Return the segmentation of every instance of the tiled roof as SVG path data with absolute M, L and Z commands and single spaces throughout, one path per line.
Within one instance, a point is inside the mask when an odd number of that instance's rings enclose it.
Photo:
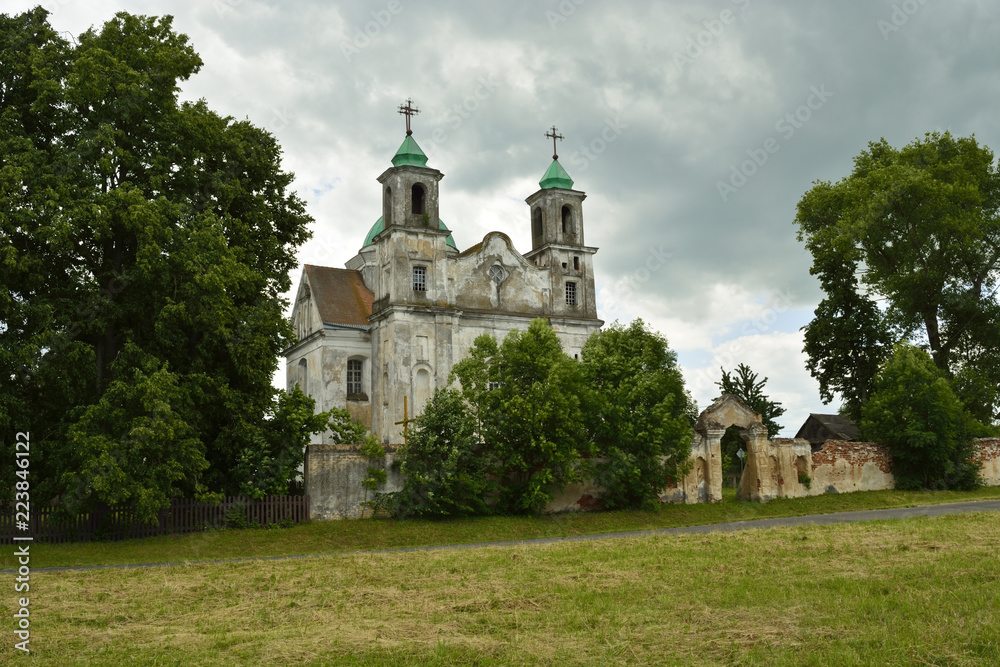
M 304 269 L 312 292 L 312 297 L 316 304 L 321 318 L 324 324 L 335 324 L 357 326 L 369 326 L 368 317 L 372 312 L 374 295 L 364 284 L 360 271 L 319 266 L 305 265 Z

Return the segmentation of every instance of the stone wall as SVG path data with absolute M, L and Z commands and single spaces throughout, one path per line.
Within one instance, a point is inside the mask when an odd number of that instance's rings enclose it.
M 372 459 L 359 453 L 357 445 L 323 445 L 315 444 L 307 446 L 305 455 L 304 476 L 305 494 L 310 497 L 310 519 L 324 519 L 361 518 L 366 513 L 362 503 L 374 495 L 360 483 L 367 477 L 368 466 L 374 464 Z M 378 490 L 386 492 L 397 491 L 402 488 L 403 477 L 399 470 L 391 467 L 397 456 L 396 447 L 386 446 L 387 456 L 380 463 L 387 471 L 387 483 Z
M 978 448 L 979 452 L 976 458 L 982 465 L 982 475 L 984 479 L 984 483 L 989 486 L 1000 486 L 1000 438 L 986 438 L 978 440 Z
M 806 440 L 774 438 L 756 443 L 759 462 L 747 467 L 740 485 L 747 488 L 750 499 L 762 502 L 779 497 L 800 497 L 824 494 L 893 489 L 894 480 L 889 468 L 889 454 L 881 444 L 865 442 L 828 441 L 818 450 L 810 453 L 810 445 Z M 364 515 L 365 490 L 361 483 L 372 460 L 359 453 L 355 445 L 311 445 L 307 448 L 304 475 L 306 494 L 310 496 L 311 519 L 359 518 Z M 661 501 L 667 503 L 719 502 L 710 493 L 710 469 L 699 448 L 694 448 L 693 455 L 701 455 L 701 469 L 697 465 L 685 479 L 663 491 Z M 599 509 L 602 488 L 591 480 L 570 484 L 544 509 L 544 513 L 553 513 Z M 982 464 L 982 474 L 987 485 L 1000 487 L 1000 438 L 977 440 L 978 459 Z M 385 446 L 388 453 L 381 463 L 388 472 L 387 483 L 378 491 L 391 492 L 402 489 L 403 475 L 391 466 L 398 456 L 398 446 Z M 808 489 L 799 473 L 811 479 Z
M 807 495 L 890 489 L 894 488 L 894 480 L 889 467 L 889 454 L 887 448 L 877 443 L 865 442 L 827 441 L 820 449 L 812 453 L 811 487 Z

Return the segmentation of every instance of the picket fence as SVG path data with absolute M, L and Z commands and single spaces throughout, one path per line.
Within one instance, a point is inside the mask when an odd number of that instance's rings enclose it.
M 16 529 L 14 511 L 0 511 L 0 544 L 14 544 L 14 537 L 32 537 L 34 542 L 56 543 L 101 540 L 113 541 L 169 534 L 179 534 L 238 526 L 269 526 L 309 522 L 309 496 L 291 496 L 270 496 L 260 499 L 251 499 L 244 497 L 227 497 L 217 504 L 204 503 L 191 499 L 173 499 L 169 508 L 159 511 L 157 522 L 148 524 L 136 522 L 133 515 L 126 511 L 105 508 L 78 515 L 67 521 L 56 522 L 53 508 L 31 508 L 28 530 Z

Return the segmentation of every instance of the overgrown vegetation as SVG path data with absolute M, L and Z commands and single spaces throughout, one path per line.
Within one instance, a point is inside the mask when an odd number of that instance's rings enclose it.
M 489 335 L 477 338 L 467 358 L 456 364 L 452 376 L 460 382 L 461 391 L 438 391 L 427 405 L 403 454 L 404 489 L 392 498 L 398 516 L 458 516 L 474 514 L 532 514 L 541 511 L 567 483 L 594 476 L 606 490 L 601 499 L 607 509 L 659 505 L 658 492 L 688 471 L 693 402 L 685 390 L 675 356 L 662 336 L 649 330 L 640 319 L 625 327 L 615 324 L 591 336 L 582 350 L 582 362 L 576 362 L 563 352 L 559 339 L 544 319 L 535 319 L 525 331 L 511 331 L 500 344 Z
M 663 336 L 648 329 L 638 318 L 627 327 L 615 324 L 593 334 L 583 347 L 581 369 L 589 390 L 585 420 L 599 460 L 596 466 L 596 481 L 603 487 L 601 502 L 606 509 L 659 506 L 659 493 L 673 481 L 681 479 L 690 469 L 690 445 L 693 434 L 691 412 L 696 411 L 693 400 L 685 389 L 676 356 Z
M 862 409 L 862 428 L 866 437 L 887 446 L 891 455 L 891 465 L 896 487 L 900 489 L 973 489 L 980 485 L 979 466 L 971 460 L 974 453 L 972 438 L 987 430 L 967 412 L 941 370 L 937 368 L 927 353 L 908 344 L 898 344 L 890 358 L 876 377 L 873 394 Z
M 208 499 L 221 495 L 285 493 L 311 434 L 322 430 L 324 421 L 306 395 L 273 390 L 271 383 L 279 354 L 293 340 L 280 295 L 288 290 L 297 247 L 310 237 L 303 202 L 288 190 L 293 176 L 280 168 L 280 148 L 267 130 L 211 112 L 204 102 L 180 103 L 178 87 L 203 65 L 185 35 L 175 33 L 170 16 L 151 18 L 120 13 L 101 27 L 81 33 L 72 44 L 50 25 L 42 7 L 19 15 L 0 15 L 0 231 L 0 480 L 0 503 L 11 500 L 14 431 L 31 432 L 32 502 L 58 502 L 71 514 L 101 505 L 131 510 L 148 520 L 174 496 Z

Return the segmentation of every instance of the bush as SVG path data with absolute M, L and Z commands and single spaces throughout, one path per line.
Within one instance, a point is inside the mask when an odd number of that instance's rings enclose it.
M 496 490 L 490 474 L 490 460 L 477 434 L 475 421 L 469 412 L 460 393 L 453 389 L 438 389 L 416 421 L 402 453 L 401 471 L 405 476 L 404 486 L 400 492 L 393 494 L 381 494 L 376 501 L 391 495 L 392 513 L 401 518 L 411 516 L 436 517 L 487 514 L 490 510 L 485 498 Z M 387 509 L 383 501 L 377 509 Z
M 906 343 L 901 343 L 895 347 L 892 357 L 883 365 L 876 378 L 874 392 L 862 410 L 862 430 L 865 437 L 888 446 L 891 457 L 891 468 L 896 481 L 896 488 L 905 490 L 928 489 L 946 489 L 971 490 L 981 485 L 980 468 L 973 460 L 973 436 L 984 427 L 969 415 L 955 394 L 948 381 L 926 352 Z

